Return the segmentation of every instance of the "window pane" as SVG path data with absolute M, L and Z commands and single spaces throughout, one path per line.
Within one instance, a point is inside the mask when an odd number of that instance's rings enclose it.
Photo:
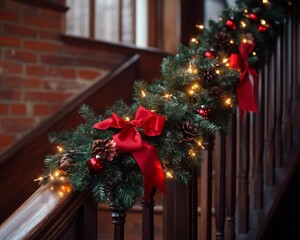
M 118 40 L 118 0 L 96 0 L 95 8 L 96 6 L 95 13 L 96 17 L 95 22 L 95 38 L 107 41 L 112 41 L 117 42 Z
M 81 1 L 75 0 L 67 0 L 67 4 L 70 8 L 66 15 L 66 33 L 69 34 L 79 36 L 83 36 L 88 37 L 89 35 L 89 0 L 79 0 Z
M 128 43 L 134 43 L 135 40 L 133 38 L 134 34 L 133 33 L 134 29 L 133 28 L 134 24 L 133 20 L 134 21 L 133 15 L 135 14 L 133 11 L 133 5 L 132 0 L 123 0 L 123 9 L 122 27 L 122 38 L 123 42 Z

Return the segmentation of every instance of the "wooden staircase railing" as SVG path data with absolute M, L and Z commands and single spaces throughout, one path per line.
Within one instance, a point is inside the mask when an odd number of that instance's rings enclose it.
M 57 182 L 42 186 L 16 211 L 1 225 L 0 232 L 1 239 L 85 239 L 97 239 L 97 206 L 92 198 L 91 193 L 74 193 L 70 185 L 65 182 Z
M 84 92 L 47 121 L 40 125 L 29 134 L 22 139 L 12 148 L 2 154 L 0 161 L 0 176 L 7 181 L 1 181 L 0 186 L 0 190 L 3 194 L 0 200 L 0 224 L 11 214 L 38 188 L 38 184 L 33 184 L 33 180 L 40 174 L 43 167 L 43 160 L 45 156 L 54 152 L 54 148 L 48 143 L 48 136 L 49 132 L 60 131 L 64 129 L 71 129 L 76 126 L 82 121 L 77 112 L 81 104 L 85 103 L 90 105 L 98 112 L 104 112 L 108 106 L 112 105 L 117 100 L 121 98 L 129 103 L 131 99 L 133 91 L 133 82 L 138 79 L 144 79 L 149 80 L 159 76 L 160 64 L 164 53 L 158 51 L 140 50 L 123 46 L 122 54 L 126 55 L 128 60 L 114 70 L 106 77 L 98 83 L 96 83 Z M 97 47 L 105 50 L 107 49 L 112 50 L 113 46 L 105 43 L 97 42 Z M 119 47 L 113 51 L 121 51 Z M 77 44 L 81 42 L 76 38 Z
M 300 118 L 299 91 L 300 83 L 299 70 L 300 64 L 299 36 L 300 22 L 297 13 L 299 2 L 295 2 L 295 7 L 291 8 L 288 16 L 274 45 L 270 47 L 270 52 L 259 74 L 259 114 L 247 113 L 241 120 L 238 114 L 231 117 L 229 124 L 229 129 L 226 134 L 221 132 L 215 136 L 210 136 L 205 143 L 203 161 L 199 169 L 192 169 L 193 181 L 187 186 L 168 181 L 167 186 L 168 194 L 165 198 L 163 208 L 164 220 L 163 239 L 187 239 L 264 239 L 264 235 L 288 184 L 295 171 L 299 166 L 300 153 L 298 146 L 300 140 L 298 122 Z M 143 204 L 143 228 L 142 239 L 154 239 L 153 209 L 155 196 L 147 203 Z M 113 210 L 112 215 L 115 226 L 114 239 L 124 239 L 124 230 L 126 219 L 126 213 Z M 12 224 L 20 212 L 29 212 L 21 209 L 31 205 L 26 202 L 8 221 Z M 99 108 L 98 93 L 95 89 L 95 93 L 86 103 L 96 103 Z M 63 40 L 71 44 L 77 44 L 78 38 L 63 36 Z M 95 48 L 101 47 L 99 42 L 86 40 L 86 45 Z M 61 200 L 67 212 L 68 206 L 67 202 L 75 195 L 71 194 L 66 200 Z M 128 71 L 129 79 L 136 77 L 138 73 L 134 70 Z M 129 60 L 134 62 L 127 66 L 136 66 L 139 57 L 135 56 Z M 109 84 L 106 89 L 108 95 L 112 95 L 111 90 L 116 88 Z M 121 79 L 124 72 L 120 70 L 117 75 L 115 79 Z M 65 114 L 63 124 L 67 124 L 70 119 Z M 40 194 L 44 191 L 41 187 L 33 196 Z M 0 229 L 0 237 L 3 230 L 8 223 L 6 222 Z M 82 193 L 74 197 L 79 199 L 87 193 Z M 198 183 L 200 183 L 200 191 L 198 191 Z M 117 51 L 123 51 L 121 46 Z M 103 107 L 100 102 L 100 109 Z

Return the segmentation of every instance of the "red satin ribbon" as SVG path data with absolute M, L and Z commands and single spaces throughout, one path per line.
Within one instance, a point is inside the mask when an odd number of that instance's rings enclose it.
M 153 187 L 158 188 L 161 192 L 165 193 L 166 191 L 164 179 L 164 175 L 156 148 L 147 142 L 142 140 L 141 135 L 138 129 L 148 136 L 157 136 L 161 134 L 166 120 L 164 117 L 152 112 L 142 106 L 140 106 L 137 111 L 134 120 L 130 121 L 126 121 L 114 113 L 112 113 L 111 117 L 94 125 L 93 127 L 102 130 L 104 130 L 110 127 L 114 128 L 123 129 L 118 133 L 113 135 L 113 139 L 116 143 L 116 148 L 117 146 L 121 153 L 131 153 L 138 164 L 144 176 L 144 201 L 147 202 Z
M 237 86 L 237 95 L 240 112 L 240 117 L 242 118 L 244 113 L 246 110 L 250 111 L 257 112 L 258 108 L 257 100 L 258 96 L 258 75 L 256 70 L 252 67 L 248 61 L 248 57 L 252 52 L 255 46 L 255 43 L 245 42 L 241 42 L 239 49 L 240 54 L 231 54 L 229 63 L 231 68 L 237 68 L 240 72 L 240 79 Z M 252 76 L 253 81 L 251 84 L 250 76 Z

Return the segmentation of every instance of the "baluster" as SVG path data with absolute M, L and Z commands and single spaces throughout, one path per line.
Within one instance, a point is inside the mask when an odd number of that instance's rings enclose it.
M 75 229 L 76 233 L 74 234 L 80 239 L 87 239 L 96 240 L 97 238 L 98 218 L 98 206 L 95 202 L 91 193 L 89 195 L 84 203 L 81 207 L 81 209 L 78 214 Z
M 201 213 L 200 224 L 201 228 L 200 233 L 200 240 L 210 240 L 212 236 L 211 230 L 212 226 L 212 161 L 213 145 L 214 145 L 212 136 L 207 136 L 204 141 L 204 146 L 207 151 L 203 151 L 203 160 L 200 167 L 201 175 L 201 186 L 200 197 Z
M 189 197 L 190 199 L 189 204 L 190 202 L 189 209 L 190 214 L 191 212 L 190 221 L 190 229 L 189 231 L 191 235 L 191 239 L 195 240 L 198 239 L 198 170 L 195 166 L 192 170 L 192 181 L 189 187 Z
M 238 210 L 239 216 L 239 233 L 247 233 L 249 229 L 249 171 L 249 113 L 245 113 L 242 120 L 240 120 L 239 125 L 238 134 L 238 138 L 237 142 L 239 142 L 240 147 L 238 150 L 238 191 L 239 195 L 238 206 L 239 212 Z
M 251 194 L 252 198 L 253 208 L 258 209 L 262 207 L 263 203 L 263 158 L 264 134 L 263 136 L 264 130 L 264 113 L 265 109 L 264 102 L 264 88 L 265 90 L 264 83 L 265 79 L 264 68 L 259 70 L 258 95 L 258 114 L 255 114 L 254 121 L 255 127 L 253 139 L 254 139 L 253 146 L 254 156 L 252 168 L 252 175 L 253 185 L 252 189 L 254 194 Z
M 274 81 L 275 83 L 273 71 L 274 67 L 274 55 L 271 48 L 271 52 L 269 54 L 269 61 L 265 65 L 266 69 L 265 86 L 265 111 L 264 146 L 264 160 L 265 166 L 264 164 L 265 174 L 265 182 L 267 186 L 273 186 L 275 181 L 275 175 L 274 152 L 274 118 L 273 114 L 274 110 Z
M 215 144 L 216 146 L 216 150 L 217 154 L 216 159 L 216 164 L 215 168 L 216 172 L 215 179 L 215 212 L 216 232 L 216 240 L 220 240 L 224 239 L 224 235 L 225 213 L 225 174 L 226 156 L 225 135 L 223 131 L 222 131 L 217 135 Z
M 283 166 L 282 158 L 283 160 L 282 147 L 282 133 L 281 129 L 282 123 L 282 114 L 283 106 L 282 102 L 283 96 L 282 98 L 283 92 L 282 94 L 283 84 L 283 73 L 282 66 L 283 62 L 282 51 L 282 34 L 280 33 L 277 39 L 276 46 L 275 55 L 276 53 L 276 71 L 275 75 L 276 79 L 275 78 L 276 89 L 275 110 L 276 114 L 275 119 L 275 141 L 274 139 L 275 145 L 275 160 L 276 164 L 279 168 Z M 282 29 L 280 29 L 280 32 L 282 32 Z
M 283 122 L 283 134 L 285 140 L 284 143 L 284 149 L 287 151 L 291 149 L 291 140 L 292 132 L 291 134 L 292 129 L 291 122 L 291 107 L 290 103 L 291 99 L 291 66 L 292 68 L 291 59 L 291 52 L 292 52 L 290 40 L 291 38 L 291 14 L 290 9 L 288 15 L 287 13 L 286 22 L 284 28 L 284 37 L 283 56 L 284 60 L 283 64 L 284 76 L 283 75 L 284 81 L 284 86 L 283 84 L 284 92 L 284 106 L 283 111 L 284 109 Z
M 164 239 L 176 240 L 187 239 L 197 239 L 197 169 L 195 168 L 191 170 L 192 177 L 192 181 L 187 184 L 170 181 L 167 182 L 167 195 L 164 199 Z
M 124 210 L 120 210 L 120 209 L 114 207 L 110 207 L 112 214 L 112 222 L 114 225 L 114 240 L 124 240 L 124 225 L 126 221 L 126 214 Z
M 227 148 L 226 155 L 226 170 L 227 174 L 226 181 L 226 229 L 225 240 L 235 240 L 235 219 L 236 197 L 236 143 L 237 145 L 236 136 L 236 119 L 237 115 L 235 113 L 231 118 L 228 127 L 228 133 L 226 137 L 226 144 Z
M 174 224 L 174 218 L 175 210 L 176 210 L 174 205 L 175 199 L 175 182 L 170 180 L 169 179 L 166 183 L 166 188 L 167 194 L 168 195 L 163 198 L 163 239 L 167 240 L 171 240 L 175 239 Z
M 153 240 L 154 238 L 154 207 L 155 205 L 154 196 L 156 192 L 156 188 L 153 188 L 150 194 L 149 200 L 146 203 L 142 202 L 143 211 L 142 224 L 142 239 L 145 240 Z
M 298 75 L 299 69 L 298 70 L 299 61 L 298 63 L 299 57 L 299 28 L 298 30 L 299 24 L 299 19 L 297 19 L 299 14 L 297 14 L 297 4 L 300 4 L 295 2 L 294 4 L 292 11 L 292 49 L 293 47 L 292 54 L 292 64 L 293 62 L 292 68 L 293 72 L 292 73 L 292 104 L 293 126 L 293 133 L 294 133 L 297 128 L 299 116 L 298 112 L 299 110 L 297 101 L 299 96 L 297 96 L 299 88 L 299 82 L 296 80 L 299 79 L 299 73 Z M 293 143 L 297 141 L 297 135 L 298 134 L 293 134 Z

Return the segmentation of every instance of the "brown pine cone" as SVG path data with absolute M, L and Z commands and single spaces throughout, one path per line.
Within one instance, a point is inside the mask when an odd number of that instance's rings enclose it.
M 219 32 L 214 36 L 212 46 L 214 50 L 214 51 L 219 52 L 219 51 L 224 52 L 226 52 L 232 49 L 233 45 L 233 44 L 230 43 L 230 36 L 223 32 Z
M 112 161 L 114 157 L 115 157 L 119 154 L 117 154 L 116 142 L 113 140 L 108 139 L 102 140 L 104 139 L 97 139 L 99 140 L 95 140 L 92 145 L 93 153 L 91 154 L 96 155 L 97 155 L 103 160 L 105 160 Z
M 197 125 L 194 123 L 188 120 L 184 121 L 178 127 L 178 128 L 181 132 L 183 135 L 183 137 L 181 141 L 190 142 L 188 141 L 193 141 L 196 135 L 197 131 Z
M 70 153 L 66 153 L 62 155 L 59 161 L 58 165 L 58 169 L 62 171 L 67 174 L 69 173 L 71 168 L 74 166 L 73 157 Z
M 202 84 L 205 86 L 209 86 L 215 84 L 217 80 L 218 76 L 218 75 L 215 70 L 214 68 L 209 68 L 201 72 Z

